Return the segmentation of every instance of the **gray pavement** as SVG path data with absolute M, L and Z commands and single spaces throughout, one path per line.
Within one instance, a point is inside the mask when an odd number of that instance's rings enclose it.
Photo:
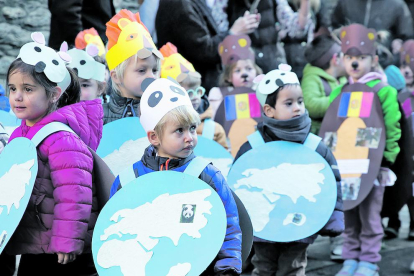
M 414 276 L 409 269 L 411 263 L 414 259 L 414 242 L 407 240 L 409 225 L 409 219 L 408 210 L 405 206 L 400 213 L 400 218 L 402 221 L 402 225 L 398 238 L 384 242 L 382 252 L 382 261 L 379 263 L 381 276 Z M 340 262 L 334 262 L 330 260 L 329 243 L 329 238 L 319 237 L 314 244 L 309 247 L 308 256 L 308 265 L 306 271 L 306 276 L 333 276 L 341 269 L 342 265 Z M 247 276 L 251 273 L 243 273 L 242 276 Z

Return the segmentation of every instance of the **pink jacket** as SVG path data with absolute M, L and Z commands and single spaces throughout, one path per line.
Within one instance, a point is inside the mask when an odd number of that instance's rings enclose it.
M 37 148 L 38 158 L 38 172 L 33 191 L 26 211 L 20 223 L 6 249 L 8 254 L 13 254 L 70 253 L 80 254 L 86 251 L 90 251 L 92 232 L 99 212 L 95 192 L 95 188 L 92 182 L 93 158 L 86 145 L 96 150 L 102 137 L 103 119 L 103 111 L 100 99 L 90 101 L 86 101 L 63 107 L 50 114 L 31 127 L 27 126 L 24 121 L 13 133 L 10 140 L 19 137 L 25 137 L 30 139 L 45 125 L 51 122 L 61 122 L 71 127 L 78 136 L 68 132 L 61 132 L 55 133 L 46 138 Z

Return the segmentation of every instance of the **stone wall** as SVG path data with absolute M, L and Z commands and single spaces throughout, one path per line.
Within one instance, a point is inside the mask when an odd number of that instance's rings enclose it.
M 48 0 L 0 0 L 0 74 L 0 83 L 2 83 L 1 79 L 3 79 L 11 62 L 15 59 L 18 54 L 20 47 L 31 40 L 30 35 L 32 31 L 41 31 L 45 36 L 47 42 L 49 37 L 50 21 L 51 15 L 48 9 Z M 123 8 L 129 9 L 134 12 L 138 11 L 138 0 L 113 0 L 117 11 Z M 61 2 L 66 0 L 57 0 Z M 92 0 L 83 0 L 87 2 Z

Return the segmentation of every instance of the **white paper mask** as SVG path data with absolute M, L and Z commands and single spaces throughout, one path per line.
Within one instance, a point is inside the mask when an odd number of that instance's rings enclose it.
M 146 132 L 153 130 L 158 123 L 162 118 L 165 115 L 171 110 L 177 107 L 185 105 L 193 108 L 191 101 L 186 90 L 179 85 L 176 81 L 171 78 L 165 79 L 159 79 L 147 78 L 142 83 L 141 88 L 144 92 L 141 98 L 140 106 L 141 114 L 140 121 Z
M 58 53 L 53 49 L 45 45 L 45 39 L 43 34 L 39 32 L 35 32 L 30 35 L 34 42 L 30 42 L 24 45 L 23 45 L 17 58 L 21 58 L 22 61 L 27 64 L 35 66 L 35 71 L 39 73 L 43 72 L 49 80 L 57 84 L 62 90 L 62 95 L 69 85 L 71 80 L 70 75 L 66 67 L 66 63 L 70 62 L 70 57 L 67 53 L 60 51 Z
M 258 86 L 256 90 L 256 96 L 263 107 L 265 103 L 267 96 L 286 84 L 300 84 L 296 74 L 293 72 L 291 72 L 291 66 L 284 64 L 279 64 L 279 69 L 273 70 L 269 72 L 265 75 L 260 75 L 255 78 L 253 82 L 257 84 L 258 82 Z
M 99 62 L 95 61 L 94 56 L 98 55 L 99 49 L 95 45 L 91 44 L 87 46 L 85 51 L 74 48 L 66 52 L 71 56 L 72 60 L 68 65 L 70 67 L 75 70 L 80 78 L 87 79 L 93 79 L 98 81 L 103 82 L 105 78 L 105 65 Z

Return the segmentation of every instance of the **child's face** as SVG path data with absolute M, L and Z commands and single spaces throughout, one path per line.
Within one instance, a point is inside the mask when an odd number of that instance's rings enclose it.
M 9 101 L 13 111 L 18 118 L 26 121 L 26 125 L 32 126 L 46 115 L 49 107 L 53 100 L 54 99 L 48 99 L 45 88 L 38 83 L 29 75 L 23 74 L 19 71 L 13 71 L 9 77 L 9 84 L 8 84 L 10 92 Z
M 204 88 L 199 85 L 198 85 L 191 87 L 185 84 L 182 85 L 182 86 L 189 94 L 193 107 L 196 111 L 198 109 L 201 103 L 201 99 L 205 92 Z
M 375 68 L 378 57 L 374 58 L 372 56 L 366 55 L 355 56 L 345 55 L 344 58 L 344 64 L 347 74 L 355 80 L 359 79 L 363 76 L 371 71 L 374 66 Z
M 81 95 L 80 100 L 83 101 L 92 100 L 97 99 L 101 95 L 103 91 L 99 91 L 99 89 L 97 81 L 92 79 L 87 79 L 79 78 L 79 80 L 81 88 Z
M 233 87 L 250 87 L 250 89 L 253 85 L 253 79 L 256 77 L 257 73 L 254 66 L 253 62 L 250 60 L 238 60 L 236 64 L 231 73 L 231 76 L 230 81 L 233 85 Z
M 413 85 L 414 81 L 414 78 L 413 73 L 410 67 L 406 65 L 402 65 L 400 68 L 400 71 L 401 73 L 404 77 L 407 85 Z
M 276 103 L 274 108 L 266 104 L 264 107 L 264 109 L 266 116 L 279 120 L 287 120 L 296 117 L 300 116 L 305 113 L 305 106 L 303 100 L 303 96 L 301 86 L 290 86 L 282 88 L 278 93 Z
M 124 77 L 120 84 L 121 96 L 129 98 L 138 99 L 142 96 L 143 92 L 141 88 L 142 81 L 147 78 L 159 78 L 159 71 L 157 63 L 154 55 L 152 55 L 145 59 L 141 59 L 137 58 L 137 62 L 135 62 L 134 57 L 130 59 L 124 73 Z
M 196 124 L 189 126 L 182 126 L 172 120 L 168 120 L 165 125 L 163 135 L 159 142 L 158 149 L 158 155 L 164 157 L 172 158 L 174 159 L 181 158 L 185 158 L 190 155 L 197 144 L 197 135 L 196 130 L 197 126 Z

